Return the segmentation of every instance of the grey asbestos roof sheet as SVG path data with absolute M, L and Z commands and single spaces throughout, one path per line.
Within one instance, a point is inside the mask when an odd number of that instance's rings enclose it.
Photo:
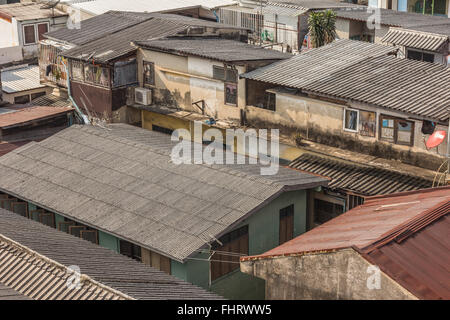
M 0 301 L 2 297 L 2 283 L 15 288 L 22 293 L 34 299 L 69 299 L 71 295 L 70 290 L 65 290 L 68 274 L 64 267 L 79 266 L 81 275 L 85 275 L 94 280 L 84 284 L 78 295 L 71 298 L 84 299 L 127 299 L 126 296 L 136 299 L 154 300 L 183 299 L 221 299 L 214 294 L 117 253 L 82 239 L 57 230 L 0 208 Z M 29 290 L 30 284 L 33 284 L 32 277 L 38 277 L 43 284 L 39 290 Z M 9 268 L 13 265 L 19 266 L 21 263 L 24 268 L 24 273 L 17 272 L 18 269 Z M 23 248 L 12 245 L 5 239 L 12 240 Z M 99 287 L 95 282 L 102 284 L 107 287 Z M 32 253 L 37 253 L 40 257 Z M 57 286 L 61 287 L 55 290 Z
M 39 66 L 34 65 L 26 66 L 22 66 L 10 68 L 1 71 L 1 83 L 3 92 L 10 94 L 29 90 L 44 88 L 46 87 L 40 83 L 39 76 Z
M 27 297 L 17 291 L 6 286 L 0 283 L 0 301 L 7 300 L 29 300 L 31 299 Z
M 227 62 L 247 61 L 258 60 L 278 60 L 290 58 L 292 54 L 283 53 L 276 51 L 262 48 L 258 46 L 252 45 L 237 41 L 221 39 L 214 39 L 208 38 L 204 39 L 192 38 L 184 38 L 182 39 L 164 39 L 145 41 L 139 41 L 135 43 L 143 48 L 160 50 L 168 52 L 187 55 L 191 55 Z
M 204 246 L 220 236 L 230 227 L 254 212 L 285 191 L 311 188 L 328 183 L 326 179 L 280 167 L 279 174 L 274 176 L 259 176 L 258 166 L 250 165 L 176 165 L 170 161 L 170 136 L 126 125 L 113 125 L 106 129 L 89 126 L 73 126 L 39 143 L 31 143 L 0 158 L 0 189 L 17 197 L 35 203 L 44 208 L 134 243 L 179 261 L 183 261 Z
M 382 41 L 389 44 L 400 45 L 412 48 L 423 49 L 421 50 L 437 51 L 445 45 L 448 46 L 444 49 L 448 49 L 449 37 L 448 35 L 444 35 L 425 32 L 421 32 L 413 30 L 408 29 L 394 28 L 390 28 L 387 34 L 383 37 Z
M 309 154 L 305 154 L 291 162 L 290 167 L 300 170 L 331 178 L 331 181 L 328 187 L 334 189 L 348 191 L 365 196 L 371 196 L 423 189 L 432 187 L 432 181 L 406 174 L 362 164 L 355 164 Z
M 122 12 L 109 11 L 109 12 L 84 20 L 80 21 L 80 28 L 76 29 L 62 28 L 45 34 L 45 37 L 59 41 L 69 43 L 75 45 L 81 45 L 119 31 L 150 19 L 152 17 L 150 14 L 144 13 L 139 14 Z
M 63 55 L 74 59 L 86 60 L 87 58 L 92 59 L 96 62 L 105 63 L 120 57 L 131 53 L 135 51 L 136 47 L 132 45 L 131 41 L 141 41 L 160 38 L 163 37 L 174 36 L 185 31 L 190 27 L 201 27 L 241 29 L 231 26 L 208 21 L 173 15 L 165 14 L 152 14 L 152 18 L 136 25 L 129 27 L 117 32 L 89 42 L 64 52 Z
M 275 63 L 240 76 L 241 77 L 287 87 L 296 88 L 308 93 L 320 94 L 336 98 L 357 101 L 395 110 L 435 121 L 445 122 L 449 117 L 445 107 L 450 105 L 450 92 L 447 87 L 450 80 L 450 69 L 442 65 L 397 58 L 389 54 L 393 49 L 392 47 L 349 40 L 337 40 L 331 44 L 316 49 L 312 49 L 295 57 Z
M 437 31 L 440 27 L 440 25 L 446 25 L 450 24 L 450 19 L 443 17 L 419 14 L 417 13 L 402 12 L 394 10 L 383 9 L 379 9 L 380 15 L 380 24 L 383 25 L 401 27 L 409 27 L 413 28 L 416 26 L 433 26 Z M 374 11 L 368 10 L 365 6 L 357 8 L 345 8 L 336 10 L 337 17 L 340 18 L 365 22 L 369 21 L 373 17 Z

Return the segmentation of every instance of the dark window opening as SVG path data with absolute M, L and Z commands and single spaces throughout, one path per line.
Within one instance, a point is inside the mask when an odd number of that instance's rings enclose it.
M 280 210 L 280 215 L 279 238 L 279 243 L 280 245 L 294 238 L 294 205 L 291 205 L 287 207 Z
M 42 96 L 46 95 L 46 94 L 45 90 L 44 92 L 40 92 L 31 94 L 31 100 L 34 100 Z
M 314 199 L 314 209 L 315 207 L 314 223 L 318 224 L 322 224 L 338 216 L 344 212 L 344 208 L 343 205 L 341 205 L 334 203 L 318 199 Z
M 426 53 L 418 51 L 410 50 L 408 50 L 407 54 L 407 58 L 410 59 L 420 61 L 429 62 L 433 63 L 434 61 L 434 54 Z
M 273 111 L 276 111 L 276 94 L 274 93 L 269 92 L 265 92 L 265 109 Z
M 27 25 L 29 26 L 24 26 L 23 31 L 24 29 L 24 43 L 25 45 L 30 44 L 34 44 L 36 43 L 35 26 L 33 25 Z
M 43 35 L 48 32 L 48 25 L 47 23 L 37 24 L 38 32 L 38 37 L 39 41 L 43 40 L 45 39 Z
M 143 68 L 144 72 L 143 79 L 144 85 L 155 85 L 155 72 L 154 63 L 144 61 L 143 64 Z
M 30 102 L 30 96 L 28 95 L 22 95 L 24 96 L 20 96 L 14 97 L 14 104 L 26 104 Z
M 239 257 L 245 255 L 249 255 L 249 243 L 248 226 L 244 226 L 221 237 L 219 240 L 222 244 L 222 246 L 216 242 L 213 244 L 212 249 L 217 252 L 211 257 L 211 282 L 235 270 L 240 268 Z
M 133 259 L 139 261 L 141 261 L 141 247 L 139 246 L 123 240 L 120 240 L 120 253 Z
M 172 134 L 174 130 L 162 127 L 156 125 L 152 125 L 152 131 L 154 131 L 166 134 L 172 135 Z

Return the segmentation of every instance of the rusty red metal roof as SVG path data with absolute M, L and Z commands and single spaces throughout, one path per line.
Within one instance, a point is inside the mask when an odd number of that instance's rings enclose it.
M 278 256 L 294 255 L 311 252 L 330 251 L 353 247 L 363 249 L 390 235 L 394 231 L 400 230 L 416 219 L 431 212 L 433 209 L 442 207 L 450 202 L 450 187 L 421 190 L 401 193 L 385 196 L 368 197 L 365 204 L 355 208 L 296 238 L 261 255 L 241 258 L 245 260 L 267 258 Z
M 74 109 L 70 107 L 58 107 L 38 106 L 21 109 L 17 111 L 0 114 L 0 129 L 4 129 L 24 125 L 33 121 L 48 118 L 65 113 L 68 113 Z

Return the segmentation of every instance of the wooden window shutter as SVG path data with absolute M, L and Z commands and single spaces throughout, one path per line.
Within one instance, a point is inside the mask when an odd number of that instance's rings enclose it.
M 75 222 L 71 221 L 65 221 L 63 222 L 58 222 L 58 230 L 68 233 L 69 233 L 69 227 L 75 225 Z
M 69 226 L 69 234 L 73 235 L 77 237 L 81 237 L 81 231 L 86 230 L 86 227 L 82 226 Z
M 12 203 L 12 212 L 16 213 L 24 217 L 28 217 L 28 206 L 26 202 L 16 202 Z
M 41 209 L 37 209 L 39 210 L 31 210 L 29 213 L 29 218 L 35 221 L 40 222 L 40 214 L 45 213 L 45 211 Z
M 80 233 L 82 239 L 89 241 L 93 243 L 98 244 L 98 232 L 95 230 L 81 230 Z
M 46 213 L 41 213 L 39 219 L 40 217 L 40 222 L 45 225 L 55 228 L 55 218 L 53 213 L 45 212 Z

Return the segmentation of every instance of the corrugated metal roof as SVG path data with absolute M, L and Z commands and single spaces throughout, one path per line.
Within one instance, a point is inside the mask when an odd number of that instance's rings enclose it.
M 129 1 L 117 0 L 93 0 L 89 1 L 85 1 L 71 4 L 71 6 L 86 12 L 97 15 L 102 14 L 110 10 L 123 11 L 148 12 L 165 12 L 179 9 L 197 7 L 203 7 L 207 9 L 235 4 L 238 1 L 232 0 L 166 0 L 162 1 L 158 0 L 133 0 Z
M 0 301 L 5 300 L 29 300 L 31 299 L 23 295 L 15 290 L 8 287 L 0 283 Z
M 0 236 L 6 237 L 56 263 L 60 264 L 65 267 L 78 266 L 81 273 L 104 285 L 134 298 L 147 300 L 192 299 L 202 300 L 211 299 L 221 299 L 215 294 L 166 274 L 151 267 L 105 248 L 28 219 L 0 208 Z M 28 263 L 22 259 L 26 256 L 26 251 L 21 255 L 11 256 L 12 253 L 10 249 L 8 253 L 12 261 Z M 24 274 L 16 271 L 10 275 L 25 280 Z M 54 292 L 59 298 L 63 298 L 63 293 Z M 25 274 L 30 274 L 36 269 L 32 267 Z M 3 267 L 4 260 L 0 258 L 0 270 Z M 6 283 L 5 278 L 0 277 L 0 282 Z M 16 285 L 21 290 L 25 290 L 26 286 L 21 288 Z M 64 282 L 61 288 L 65 289 Z
M 133 13 L 110 11 L 92 18 L 80 21 L 80 29 L 62 28 L 45 34 L 45 37 L 59 41 L 76 45 L 82 45 L 105 36 L 122 30 L 138 24 L 150 19 L 154 16 L 147 13 Z
M 31 106 L 42 106 L 61 107 L 71 107 L 71 103 L 68 99 L 60 97 L 52 94 L 48 94 L 35 99 L 31 101 L 28 105 Z
M 450 187 L 420 190 L 394 194 L 387 196 L 379 196 L 366 199 L 365 203 L 329 221 L 294 239 L 261 255 L 241 259 L 245 260 L 269 258 L 279 256 L 294 255 L 312 252 L 327 251 L 353 247 L 363 249 L 383 239 L 395 231 L 397 235 L 408 230 L 412 222 L 416 222 L 428 215 L 433 215 L 436 210 L 445 209 L 447 215 L 450 202 Z M 439 236 L 438 240 L 441 244 L 445 243 L 448 252 L 448 241 Z
M 378 45 L 349 40 L 338 40 L 330 44 L 319 48 L 313 49 L 289 59 L 278 62 L 242 75 L 240 77 L 300 89 L 304 92 L 327 96 L 370 104 L 399 111 L 431 120 L 444 122 L 449 118 L 445 107 L 450 105 L 450 92 L 447 85 L 450 81 L 450 69 L 442 65 L 406 59 L 400 59 L 388 54 L 394 49 L 388 46 Z M 422 94 L 426 92 L 431 94 Z
M 71 283 L 69 279 L 73 274 L 68 268 L 54 261 L 49 260 L 45 257 L 7 238 L 0 234 L 0 282 L 9 287 L 34 300 L 130 300 L 131 297 L 94 281 L 82 273 L 80 275 L 80 287 L 76 289 L 68 287 L 67 283 Z
M 444 17 L 435 16 L 416 13 L 404 12 L 393 10 L 378 8 L 380 20 L 379 19 L 381 25 L 400 27 L 408 27 L 413 28 L 416 26 L 432 26 L 437 30 L 439 30 L 441 25 L 449 25 L 450 21 L 448 18 Z M 364 6 L 357 8 L 348 8 L 336 10 L 337 17 L 340 18 L 365 22 L 370 21 L 373 17 L 374 12 L 368 9 Z
M 177 35 L 184 32 L 190 27 L 208 27 L 216 29 L 236 29 L 243 30 L 242 28 L 186 17 L 176 15 L 162 14 L 152 14 L 153 18 L 115 33 L 111 34 L 64 52 L 62 54 L 67 57 L 84 60 L 90 57 L 100 63 L 106 63 L 120 57 L 131 53 L 135 51 L 136 47 L 131 44 L 132 41 L 141 41 Z
M 269 3 L 273 5 L 286 6 L 295 6 L 300 8 L 304 8 L 312 10 L 326 9 L 339 8 L 366 8 L 365 6 L 357 5 L 352 3 L 335 1 L 331 0 L 270 0 Z
M 399 242 L 395 241 L 391 241 L 386 245 L 371 252 L 366 256 L 371 263 L 380 267 L 381 270 L 416 296 L 421 299 L 427 299 L 434 300 L 439 299 L 450 300 L 450 279 L 449 275 L 450 247 L 448 237 L 450 230 L 450 218 L 447 213 L 447 216 L 441 218 L 413 235 L 404 241 Z
M 232 62 L 243 61 L 266 60 L 278 60 L 290 58 L 292 54 L 282 53 L 277 51 L 261 48 L 261 47 L 237 41 L 223 39 L 197 38 L 183 38 L 181 39 L 165 39 L 145 41 L 137 41 L 136 44 L 148 49 L 156 49 L 164 51 L 187 55 L 191 55 L 213 59 L 219 61 Z
M 5 129 L 23 125 L 30 122 L 42 119 L 48 118 L 70 112 L 74 109 L 70 107 L 53 107 L 37 106 L 35 107 L 30 107 L 18 110 L 18 111 L 2 114 L 0 114 L 0 128 Z
M 292 168 L 321 175 L 332 179 L 328 187 L 335 190 L 346 191 L 365 196 L 370 196 L 423 189 L 432 187 L 432 182 L 422 178 L 393 171 L 367 165 L 345 162 L 341 161 L 309 154 L 304 154 L 288 165 Z
M 445 35 L 435 34 L 423 32 L 420 32 L 408 29 L 394 28 L 390 28 L 387 34 L 383 37 L 382 42 L 396 45 L 400 45 L 413 48 L 432 51 L 436 51 L 442 48 L 445 43 L 447 46 L 446 50 L 448 50 L 449 37 Z
M 285 191 L 306 189 L 327 184 L 326 179 L 280 167 L 279 174 L 272 176 L 260 176 L 260 165 L 177 165 L 170 162 L 170 155 L 175 143 L 170 141 L 170 136 L 126 125 L 111 125 L 109 129 L 87 126 L 73 126 L 39 143 L 32 143 L 0 157 L 0 189 L 19 198 L 36 203 L 42 207 L 162 254 L 178 261 L 182 261 L 227 231 L 229 227 L 255 212 Z
M 13 93 L 36 89 L 45 88 L 40 82 L 39 66 L 31 65 L 30 66 L 26 65 L 27 66 L 20 66 L 1 70 L 1 83 L 3 92 L 10 94 Z
M 54 17 L 68 16 L 68 14 L 56 8 L 52 9 L 42 9 L 42 4 L 38 3 L 26 2 L 20 2 L 22 3 L 5 4 L 0 6 L 0 15 L 4 14 L 12 18 L 13 17 L 18 21 L 32 20 L 39 19 L 43 19 L 47 18 Z

